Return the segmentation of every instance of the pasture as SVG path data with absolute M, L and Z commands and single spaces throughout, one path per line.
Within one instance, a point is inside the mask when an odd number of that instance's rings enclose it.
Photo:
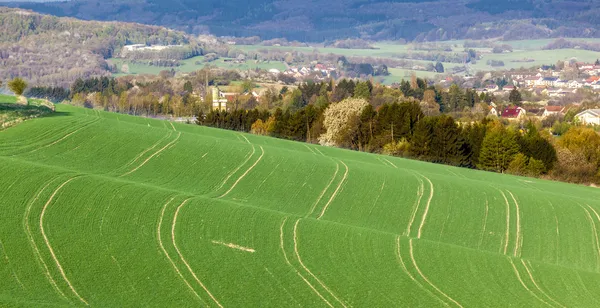
M 56 116 L 34 119 L 0 132 L 0 306 L 111 306 L 314 307 L 507 307 L 596 307 L 600 305 L 600 190 L 588 187 L 464 169 L 221 130 L 59 105 Z

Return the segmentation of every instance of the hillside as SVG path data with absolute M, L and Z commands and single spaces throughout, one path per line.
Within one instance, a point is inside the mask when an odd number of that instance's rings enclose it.
M 323 306 L 340 307 L 443 306 L 592 307 L 600 305 L 600 191 L 587 187 L 476 171 L 207 128 L 58 105 L 56 115 L 27 121 L 0 133 L 0 207 L 0 306 L 200 306 Z
M 123 46 L 129 44 L 193 44 L 185 33 L 170 30 L 163 27 L 142 25 L 133 23 L 84 21 L 71 18 L 61 18 L 54 16 L 38 14 L 28 11 L 0 7 L 0 67 L 0 80 L 21 77 L 37 85 L 69 86 L 76 78 L 86 78 L 92 76 L 105 76 L 110 75 L 112 69 L 105 59 L 109 58 L 120 51 Z
M 378 0 L 325 1 L 317 0 L 299 2 L 294 0 L 210 1 L 124 0 L 98 1 L 94 0 L 74 0 L 60 3 L 31 3 L 11 4 L 41 12 L 62 16 L 71 16 L 92 20 L 120 20 L 162 25 L 194 33 L 210 33 L 221 36 L 259 36 L 263 39 L 282 37 L 292 40 L 319 42 L 338 38 L 357 37 L 374 40 L 396 40 L 400 39 L 424 41 L 458 39 L 481 39 L 493 37 L 504 37 L 508 39 L 525 39 L 555 37 L 599 37 L 598 22 L 600 14 L 600 4 L 596 1 L 547 0 L 507 1 L 481 0 L 404 0 L 400 1 Z

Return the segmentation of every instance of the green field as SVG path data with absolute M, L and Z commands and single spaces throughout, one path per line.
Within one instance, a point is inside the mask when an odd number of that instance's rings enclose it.
M 136 306 L 177 307 L 208 306 L 314 307 L 431 307 L 452 306 L 475 307 L 600 307 L 600 190 L 588 187 L 464 169 L 195 126 L 59 105 L 56 115 L 34 119 L 0 132 L 0 307 L 84 306 L 113 307 Z

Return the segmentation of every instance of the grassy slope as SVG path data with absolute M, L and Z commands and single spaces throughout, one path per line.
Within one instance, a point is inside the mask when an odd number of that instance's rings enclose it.
M 97 306 L 193 306 L 198 304 L 232 306 L 437 306 L 448 305 L 481 306 L 599 306 L 600 300 L 600 249 L 597 235 L 600 227 L 600 191 L 586 187 L 469 170 L 212 129 L 59 105 L 55 116 L 28 121 L 0 133 L 0 199 L 3 213 L 0 217 L 0 306 L 50 306 L 88 303 Z

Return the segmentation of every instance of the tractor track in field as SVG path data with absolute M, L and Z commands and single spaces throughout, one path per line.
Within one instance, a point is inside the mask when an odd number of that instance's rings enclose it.
M 307 145 L 303 143 L 303 144 L 309 151 L 315 155 L 320 155 L 316 153 L 312 148 Z
M 512 192 L 507 190 L 513 200 L 515 204 L 516 222 L 516 241 L 514 251 L 514 256 L 516 257 L 520 257 L 522 253 L 521 250 L 522 250 L 523 238 L 522 232 L 521 230 L 520 211 L 519 205 L 517 201 Z
M 220 303 L 215 297 L 201 281 L 191 267 L 183 255 L 176 243 L 175 232 L 178 217 L 180 209 L 192 198 L 188 198 L 181 203 L 176 209 L 173 219 L 171 230 L 171 238 L 173 246 L 178 254 L 179 258 L 184 264 L 197 283 L 200 285 L 213 301 L 216 305 L 222 308 L 223 307 Z
M 328 201 L 323 208 L 317 219 L 321 219 L 321 218 L 325 213 L 328 208 L 337 195 L 339 191 L 342 186 L 346 181 L 349 171 L 349 169 L 347 165 L 341 160 L 339 161 L 344 165 L 345 169 L 345 172 L 336 189 L 333 193 Z
M 457 306 L 462 308 L 463 306 L 458 302 L 451 297 L 440 289 L 427 278 L 420 269 L 414 257 L 413 248 L 413 238 L 409 239 L 409 250 L 410 256 L 414 266 L 418 273 L 425 282 L 440 294 L 444 297 L 452 302 Z
M 388 163 L 393 167 L 396 169 L 398 169 L 398 167 L 389 160 L 387 158 L 383 158 L 383 160 L 384 160 Z
M 128 175 L 136 171 L 142 167 L 157 155 L 158 155 L 165 150 L 176 143 L 179 139 L 181 135 L 180 131 L 177 137 L 162 148 L 157 151 L 144 160 L 142 163 L 133 169 L 119 176 L 119 177 L 123 177 Z
M 180 270 L 177 266 L 174 261 L 166 250 L 161 236 L 162 222 L 163 224 L 164 216 L 165 212 L 168 206 L 176 197 L 173 197 L 165 203 L 163 207 L 160 215 L 156 234 L 158 241 L 160 247 L 163 253 L 167 258 L 175 271 L 178 275 L 192 292 L 195 296 L 197 298 L 204 304 L 206 303 L 204 301 L 183 275 Z
M 434 193 L 434 186 L 430 179 L 428 177 L 421 175 L 424 178 L 429 182 L 430 186 L 430 192 L 424 212 L 421 222 L 420 226 L 419 226 L 417 234 L 417 238 L 421 238 L 422 230 L 425 224 L 429 210 Z
M 506 228 L 504 244 L 503 254 L 506 255 L 508 250 L 509 239 L 510 233 L 510 205 L 506 196 L 504 192 L 500 190 L 499 190 L 505 201 L 506 207 Z
M 24 217 L 24 228 L 29 241 L 34 251 L 34 254 L 43 267 L 45 276 L 51 285 L 57 293 L 59 295 L 66 300 L 69 301 L 69 300 L 66 296 L 60 289 L 50 273 L 49 267 L 44 260 L 41 254 L 40 250 L 35 241 L 29 222 L 29 216 L 34 203 L 36 202 L 49 185 L 53 183 L 57 178 L 51 180 L 40 190 L 38 192 L 32 200 L 28 203 Z
M 254 164 L 249 167 L 233 184 L 227 191 L 217 198 L 218 199 L 222 198 L 229 194 L 245 176 L 255 168 L 257 164 L 261 161 L 265 153 L 263 146 L 259 146 L 261 150 L 261 154 L 258 159 L 254 162 Z
M 41 233 L 44 239 L 44 241 L 63 279 L 67 284 L 74 295 L 84 304 L 89 306 L 89 303 L 78 293 L 73 285 L 66 275 L 66 274 L 55 253 L 51 245 L 45 232 L 43 222 L 45 213 L 49 205 L 53 200 L 57 193 L 66 185 L 78 177 L 72 177 L 66 181 L 61 184 L 52 194 L 48 200 L 45 204 L 40 215 L 39 224 Z
M 553 298 L 546 293 L 538 284 L 534 278 L 532 272 L 531 265 L 530 261 L 526 262 L 522 259 L 521 258 L 521 262 L 525 268 L 528 275 L 530 279 L 538 291 L 548 299 L 556 304 L 560 307 L 562 308 L 566 308 L 566 307 L 558 302 Z
M 308 269 L 301 259 L 298 249 L 297 228 L 299 223 L 301 219 L 300 218 L 295 222 L 293 232 L 294 251 L 297 259 L 302 268 L 320 284 L 330 295 L 334 297 L 335 300 L 345 308 L 347 308 L 346 304 L 337 297 L 319 278 Z
M 171 137 L 173 132 L 172 131 L 168 131 L 166 135 L 161 138 L 155 143 L 150 147 L 149 147 L 136 156 L 134 159 L 125 165 L 119 168 L 120 169 L 125 168 L 133 164 L 139 160 L 137 159 L 139 159 L 148 152 L 152 150 L 165 140 Z
M 305 216 L 311 216 L 316 208 L 316 207 L 323 197 L 326 192 L 332 184 L 336 177 L 338 173 L 339 169 L 339 163 L 336 162 L 336 169 L 331 179 L 326 186 L 321 192 L 319 196 L 311 208 L 310 212 Z
M 416 175 L 415 175 L 420 185 L 418 186 L 417 191 L 417 200 L 415 200 L 415 204 L 411 213 L 411 217 L 408 223 L 405 233 L 406 236 L 410 236 L 411 229 L 415 219 L 416 219 L 416 215 L 420 206 L 421 201 L 424 194 L 424 184 L 423 180 Z
M 507 257 L 512 267 L 515 274 L 521 285 L 525 288 L 527 292 L 541 302 L 547 305 L 548 306 L 552 307 L 553 306 L 541 298 L 527 286 L 522 278 L 520 273 L 512 258 L 511 257 Z
M 600 243 L 595 222 L 589 210 L 580 204 L 578 204 L 584 211 L 586 213 L 586 217 L 591 226 L 592 230 L 593 236 L 595 240 L 596 256 L 597 264 L 600 264 Z
M 4 260 L 6 261 L 6 265 L 9 269 L 10 267 L 11 274 L 15 280 L 20 286 L 22 290 L 25 290 L 26 288 L 21 281 L 15 272 L 12 266 L 11 265 L 10 259 L 9 259 L 7 250 L 2 241 L 0 239 L 0 253 L 1 251 L 4 256 Z
M 404 273 L 417 285 L 423 290 L 446 306 L 448 306 L 447 303 L 446 303 L 428 289 L 411 274 L 406 265 L 402 257 L 400 243 L 400 236 L 396 236 L 396 256 L 398 260 L 398 261 L 402 268 Z
M 231 171 L 221 183 L 215 190 L 216 191 L 220 190 L 230 178 L 250 160 L 256 151 L 256 149 L 251 143 L 252 150 L 249 155 L 247 155 L 245 156 L 245 160 L 232 171 Z
M 486 198 L 485 205 L 485 209 L 483 225 L 482 230 L 478 244 L 478 249 L 481 247 L 485 233 L 487 225 L 488 214 L 489 210 L 489 203 L 487 197 Z
M 291 267 L 295 272 L 310 288 L 314 293 L 330 307 L 333 307 L 333 305 L 309 282 L 291 263 L 288 257 L 284 247 L 284 234 L 283 229 L 288 218 L 287 216 L 283 221 L 280 227 L 280 248 L 283 254 L 285 260 L 289 267 Z

